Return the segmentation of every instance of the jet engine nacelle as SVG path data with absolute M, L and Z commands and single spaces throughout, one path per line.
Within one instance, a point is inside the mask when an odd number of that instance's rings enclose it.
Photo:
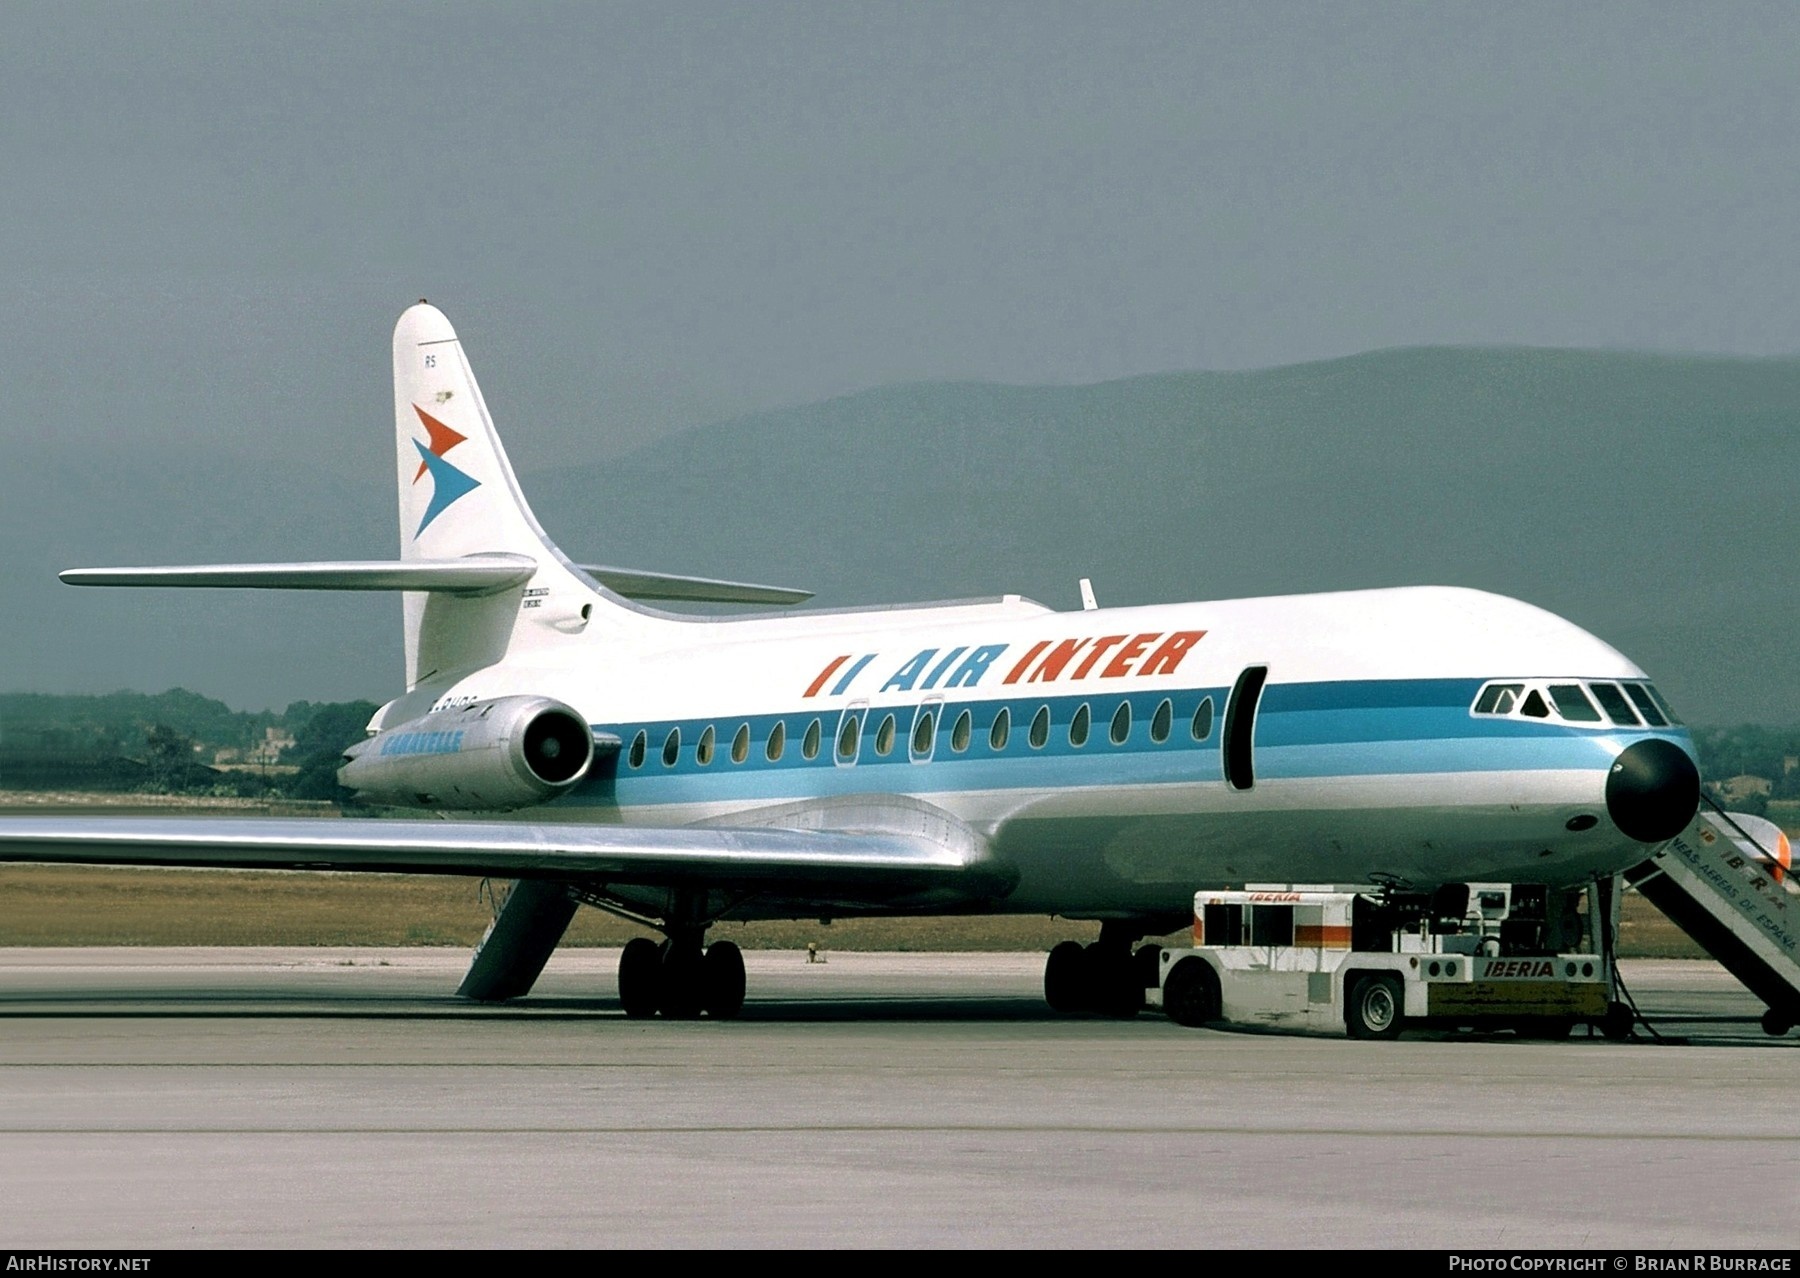
M 544 802 L 571 788 L 589 768 L 596 750 L 588 722 L 567 705 L 543 696 L 510 696 L 443 709 L 383 731 L 350 748 L 338 773 L 339 782 L 367 801 L 397 806 L 469 810 L 511 810 Z

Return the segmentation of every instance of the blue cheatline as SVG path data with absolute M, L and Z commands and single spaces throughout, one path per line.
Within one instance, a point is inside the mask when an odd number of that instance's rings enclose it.
M 601 725 L 628 743 L 614 772 L 596 776 L 577 800 L 631 804 L 783 799 L 823 793 L 983 790 L 1064 786 L 1185 784 L 1220 781 L 1221 719 L 1226 687 L 1115 692 L 948 702 L 937 705 L 931 762 L 915 761 L 909 747 L 917 705 L 864 708 L 860 757 L 854 766 L 838 766 L 833 754 L 844 707 L 819 707 L 779 714 Z M 1605 769 L 1628 742 L 1652 734 L 1691 748 L 1681 729 L 1576 728 L 1561 724 L 1470 715 L 1468 707 L 1482 679 L 1337 682 L 1270 686 L 1256 719 L 1257 777 L 1267 780 L 1523 770 Z M 752 745 L 742 765 L 719 758 L 703 766 L 688 744 L 710 723 L 725 731 L 748 725 Z M 1109 721 L 1120 700 L 1132 705 L 1131 728 L 1125 741 L 1115 746 L 1108 737 Z M 1085 702 L 1095 722 L 1083 747 L 1069 743 L 1068 723 Z M 1192 715 L 1203 698 L 1211 698 L 1215 709 L 1211 730 L 1201 742 L 1191 738 Z M 1050 708 L 1051 730 L 1043 748 L 1029 746 L 1029 724 L 1041 705 Z M 1011 732 L 1004 750 L 991 750 L 988 733 L 1002 705 L 1010 711 Z M 872 739 L 889 713 L 896 718 L 895 746 L 886 758 L 875 753 Z M 1150 722 L 1165 696 L 1171 703 L 1170 733 L 1162 743 L 1150 740 Z M 804 760 L 799 744 L 813 719 L 820 721 L 821 747 L 816 759 Z M 765 745 L 776 722 L 785 722 L 786 745 L 780 761 L 766 760 Z M 947 739 L 964 709 L 971 712 L 970 740 L 960 752 Z M 679 727 L 683 744 L 674 766 L 663 765 L 660 754 L 668 731 Z M 645 736 L 644 763 L 632 768 L 630 744 L 640 730 Z

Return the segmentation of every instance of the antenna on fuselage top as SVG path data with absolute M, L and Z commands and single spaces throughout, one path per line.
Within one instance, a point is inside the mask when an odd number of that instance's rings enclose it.
M 1085 577 L 1079 580 L 1079 587 L 1083 610 L 1088 611 L 1096 610 L 1098 606 L 1090 579 Z

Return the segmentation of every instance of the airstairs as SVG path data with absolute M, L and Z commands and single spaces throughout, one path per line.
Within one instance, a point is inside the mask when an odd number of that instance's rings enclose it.
M 1632 885 L 1768 1006 L 1761 1025 L 1768 1034 L 1783 1035 L 1800 1022 L 1800 895 L 1789 887 L 1787 869 L 1773 848 L 1763 846 L 1731 813 L 1703 808 L 1687 829 L 1623 876 Z

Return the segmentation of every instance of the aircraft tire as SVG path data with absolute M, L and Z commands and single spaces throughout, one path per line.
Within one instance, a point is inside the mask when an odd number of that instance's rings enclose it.
M 1219 1019 L 1222 1009 L 1217 975 L 1204 960 L 1191 956 L 1178 961 L 1163 984 L 1163 1010 L 1170 1019 L 1185 1027 L 1197 1028 Z
M 678 947 L 666 941 L 661 948 L 661 987 L 660 1012 L 666 1019 L 696 1019 L 702 1014 L 703 1006 L 704 957 L 702 953 L 686 946 Z
M 619 997 L 626 1015 L 631 1018 L 647 1018 L 657 1013 L 661 999 L 661 955 L 657 943 L 640 936 L 628 942 L 621 955 L 618 974 Z
M 1084 955 L 1090 988 L 1090 1010 L 1102 1015 L 1120 1019 L 1135 1017 L 1145 1007 L 1144 988 L 1138 981 L 1139 966 L 1129 951 L 1117 946 L 1103 945 L 1097 942 L 1086 947 Z
M 1044 984 L 1046 1002 L 1053 1011 L 1062 1014 L 1073 1014 L 1088 1010 L 1090 999 L 1087 955 L 1079 942 L 1065 941 L 1052 948 L 1046 962 Z
M 708 947 L 703 958 L 701 981 L 705 1014 L 715 1019 L 734 1019 L 741 1013 L 746 993 L 746 976 L 744 960 L 740 948 L 731 941 L 719 941 Z
M 1794 1019 L 1789 1013 L 1771 1008 L 1766 1010 L 1761 1019 L 1761 1027 L 1765 1034 L 1775 1037 L 1784 1037 L 1794 1028 Z
M 1159 985 L 1162 947 L 1155 944 L 1147 944 L 1140 947 L 1134 954 L 1132 959 L 1136 980 L 1140 987 L 1146 991 Z
M 1365 975 L 1352 984 L 1346 1008 L 1347 1031 L 1351 1038 L 1370 1040 L 1390 1040 L 1398 1037 L 1404 1020 L 1401 983 L 1398 975 L 1383 973 Z

